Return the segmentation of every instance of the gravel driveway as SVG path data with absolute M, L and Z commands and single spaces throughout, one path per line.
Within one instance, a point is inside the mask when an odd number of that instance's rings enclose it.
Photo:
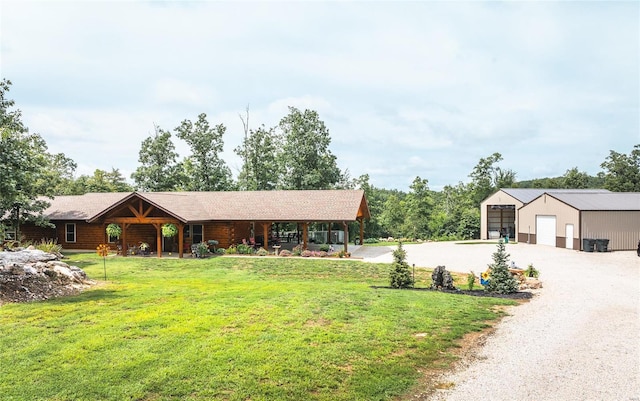
M 507 251 L 517 266 L 525 267 L 531 262 L 540 272 L 544 288 L 530 302 L 510 309 L 509 315 L 498 324 L 496 331 L 477 352 L 468 365 L 461 365 L 455 372 L 440 378 L 442 383 L 454 383 L 450 390 L 440 390 L 429 399 L 433 401 L 448 400 L 563 400 L 603 400 L 640 401 L 640 260 L 635 251 L 603 253 L 588 253 L 538 245 L 508 244 Z M 477 273 L 484 270 L 496 248 L 495 243 L 464 245 L 448 242 L 406 245 L 408 263 L 431 268 L 443 264 L 451 271 L 466 272 L 472 270 Z M 392 248 L 361 247 L 352 251 L 353 256 L 376 262 L 390 262 Z M 426 399 L 417 395 L 415 399 Z

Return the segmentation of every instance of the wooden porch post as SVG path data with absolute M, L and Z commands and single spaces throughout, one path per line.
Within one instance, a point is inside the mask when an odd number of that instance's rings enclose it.
M 122 227 L 122 233 L 121 237 L 122 241 L 122 257 L 126 257 L 128 253 L 128 245 L 126 239 L 126 233 L 128 225 L 129 224 L 123 223 L 121 223 Z
M 364 237 L 364 218 L 360 218 L 359 220 L 360 226 L 360 245 L 363 245 Z
M 178 231 L 179 251 L 179 258 L 183 258 L 184 246 L 183 248 L 184 236 L 184 226 L 181 222 L 177 225 L 178 227 Z
M 263 227 L 263 246 L 265 250 L 268 250 L 268 234 L 271 223 L 270 222 L 268 223 L 262 223 Z
M 152 225 L 154 225 L 156 229 L 157 233 L 157 256 L 158 258 L 162 257 L 162 232 L 161 228 L 162 224 L 160 223 L 156 223 Z
M 309 223 L 305 222 L 303 224 L 303 250 L 307 250 L 308 244 L 308 224 Z
M 330 222 L 328 223 L 327 236 L 327 243 L 329 244 L 333 243 L 332 242 L 331 234 L 332 234 L 331 230 L 332 222 Z
M 347 222 L 343 222 L 344 232 L 344 242 L 343 240 L 344 246 L 344 250 L 345 254 L 348 250 L 349 234 L 348 228 L 348 224 Z

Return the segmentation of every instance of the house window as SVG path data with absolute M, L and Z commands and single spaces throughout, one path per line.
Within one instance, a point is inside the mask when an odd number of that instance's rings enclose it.
M 5 240 L 10 240 L 8 241 L 16 240 L 16 229 L 10 226 L 9 227 L 5 227 Z
M 108 243 L 114 243 L 118 242 L 118 237 L 109 235 L 108 238 Z
M 65 234 L 66 242 L 69 243 L 75 243 L 76 241 L 76 224 L 72 223 L 68 223 L 66 224 L 65 225 Z
M 195 244 L 203 242 L 203 226 L 201 225 L 192 225 L 192 243 Z

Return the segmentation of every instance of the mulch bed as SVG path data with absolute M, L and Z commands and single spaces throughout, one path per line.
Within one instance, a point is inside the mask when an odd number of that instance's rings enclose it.
M 534 295 L 533 293 L 525 291 L 521 291 L 509 294 L 505 294 L 491 293 L 480 289 L 478 290 L 453 290 L 439 289 L 439 290 L 428 288 L 408 288 L 402 290 L 417 291 L 426 291 L 439 292 L 451 294 L 472 296 L 483 297 L 489 297 L 511 299 L 531 299 Z M 376 289 L 395 289 L 388 286 L 371 286 L 371 288 Z

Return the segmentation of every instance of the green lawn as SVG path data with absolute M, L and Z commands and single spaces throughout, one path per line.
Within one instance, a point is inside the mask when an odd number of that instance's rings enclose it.
M 370 285 L 386 285 L 389 266 L 345 260 L 222 257 L 207 259 L 108 258 L 107 263 L 108 282 L 74 297 L 27 304 L 6 304 L 0 308 L 0 399 L 9 400 L 384 400 L 409 393 L 418 382 L 420 368 L 447 368 L 454 360 L 451 352 L 464 333 L 481 330 L 500 315 L 495 306 L 513 303 L 506 300 L 443 294 L 433 292 L 372 289 Z M 90 254 L 75 254 L 70 260 L 98 281 L 103 277 L 102 259 Z M 427 285 L 428 272 L 420 270 L 418 277 L 423 286 Z

